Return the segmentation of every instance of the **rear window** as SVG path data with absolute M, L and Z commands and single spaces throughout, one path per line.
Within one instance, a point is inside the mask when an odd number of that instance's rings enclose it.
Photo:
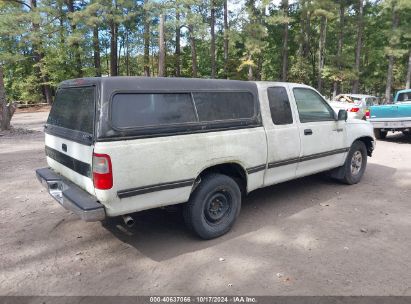
M 398 102 L 411 101 L 411 92 L 405 92 L 403 93 L 399 93 L 397 97 L 397 100 Z
M 113 96 L 111 110 L 111 120 L 114 127 L 120 128 L 134 128 L 150 126 L 159 126 L 164 125 L 188 123 L 197 121 L 190 93 L 140 93 L 121 93 Z
M 62 88 L 57 91 L 56 97 L 50 112 L 47 122 L 47 124 L 87 133 L 93 134 L 93 126 L 95 106 L 94 87 L 75 87 L 71 88 Z
M 193 95 L 200 122 L 206 122 L 226 120 L 250 119 L 255 116 L 255 105 L 253 95 L 247 92 L 195 92 Z

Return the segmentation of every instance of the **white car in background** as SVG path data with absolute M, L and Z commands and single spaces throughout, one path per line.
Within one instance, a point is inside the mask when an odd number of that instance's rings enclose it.
M 341 109 L 346 109 L 349 118 L 361 119 L 365 120 L 365 119 L 369 118 L 369 108 L 374 105 L 378 105 L 378 98 L 374 96 L 361 94 L 341 94 L 336 96 L 335 100 L 330 102 L 330 104 L 337 113 Z

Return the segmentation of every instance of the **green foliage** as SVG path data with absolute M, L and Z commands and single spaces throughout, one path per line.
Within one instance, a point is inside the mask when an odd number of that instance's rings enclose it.
M 53 93 L 60 81 L 81 75 L 88 77 L 96 75 L 95 54 L 99 51 L 102 75 L 108 75 L 110 70 L 110 49 L 111 39 L 110 24 L 114 22 L 118 26 L 115 39 L 118 51 L 118 75 L 144 75 L 144 21 L 146 17 L 149 24 L 149 64 L 152 75 L 156 76 L 158 69 L 158 19 L 160 12 L 166 15 L 166 71 L 168 76 L 175 75 L 174 69 L 179 56 L 175 54 L 176 41 L 175 34 L 176 28 L 180 26 L 181 40 L 180 69 L 182 77 L 191 77 L 193 61 L 188 27 L 192 27 L 196 46 L 198 77 L 209 78 L 211 71 L 210 32 L 211 0 L 72 0 L 74 11 L 70 12 L 67 0 L 37 0 L 37 7 L 30 8 L 30 0 L 24 5 L 15 0 L 0 1 L 0 61 L 4 67 L 6 92 L 9 99 L 25 102 L 44 102 L 44 86 L 48 85 Z M 324 53 L 325 65 L 321 72 L 324 94 L 328 94 L 336 81 L 341 89 L 349 92 L 353 79 L 360 77 L 360 92 L 381 95 L 385 88 L 388 57 L 394 56 L 393 89 L 403 88 L 407 71 L 408 55 L 411 48 L 411 0 L 399 0 L 364 1 L 364 26 L 360 70 L 354 70 L 357 23 L 357 1 L 346 0 L 306 0 L 290 1 L 288 11 L 271 1 L 235 0 L 228 1 L 230 10 L 228 14 L 229 29 L 225 34 L 223 20 L 223 0 L 215 0 L 216 65 L 218 78 L 226 77 L 225 66 L 230 79 L 250 79 L 277 80 L 281 77 L 284 27 L 288 25 L 288 80 L 316 86 L 318 75 L 319 28 L 321 20 L 327 19 L 326 40 Z M 341 1 L 344 5 L 343 45 L 341 55 L 337 54 L 338 38 L 340 33 L 339 8 Z M 399 14 L 398 28 L 392 29 L 392 11 Z M 228 61 L 224 59 L 224 35 L 228 36 Z M 98 28 L 98 51 L 93 44 L 93 31 Z M 178 12 L 180 20 L 175 20 Z

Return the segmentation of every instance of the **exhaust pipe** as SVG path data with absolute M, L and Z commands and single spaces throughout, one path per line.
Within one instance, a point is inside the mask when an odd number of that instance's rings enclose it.
M 126 226 L 130 228 L 134 226 L 135 222 L 133 218 L 129 215 L 123 215 L 122 217 L 124 222 Z

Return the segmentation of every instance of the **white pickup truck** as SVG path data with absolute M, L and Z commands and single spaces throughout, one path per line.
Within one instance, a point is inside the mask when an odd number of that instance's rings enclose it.
M 36 170 L 37 177 L 59 203 L 87 221 L 98 221 L 109 217 L 122 216 L 128 225 L 132 224 L 130 213 L 175 204 L 183 204 L 185 222 L 199 237 L 206 239 L 217 237 L 229 231 L 240 211 L 242 196 L 256 189 L 327 170 L 332 176 L 348 184 L 354 184 L 360 181 L 375 145 L 372 126 L 368 122 L 360 120 L 347 120 L 347 113 L 342 109 L 337 115 L 319 93 L 309 86 L 289 83 L 165 78 L 109 77 L 105 78 L 87 78 L 64 81 L 60 85 L 45 128 L 45 145 L 48 167 Z

